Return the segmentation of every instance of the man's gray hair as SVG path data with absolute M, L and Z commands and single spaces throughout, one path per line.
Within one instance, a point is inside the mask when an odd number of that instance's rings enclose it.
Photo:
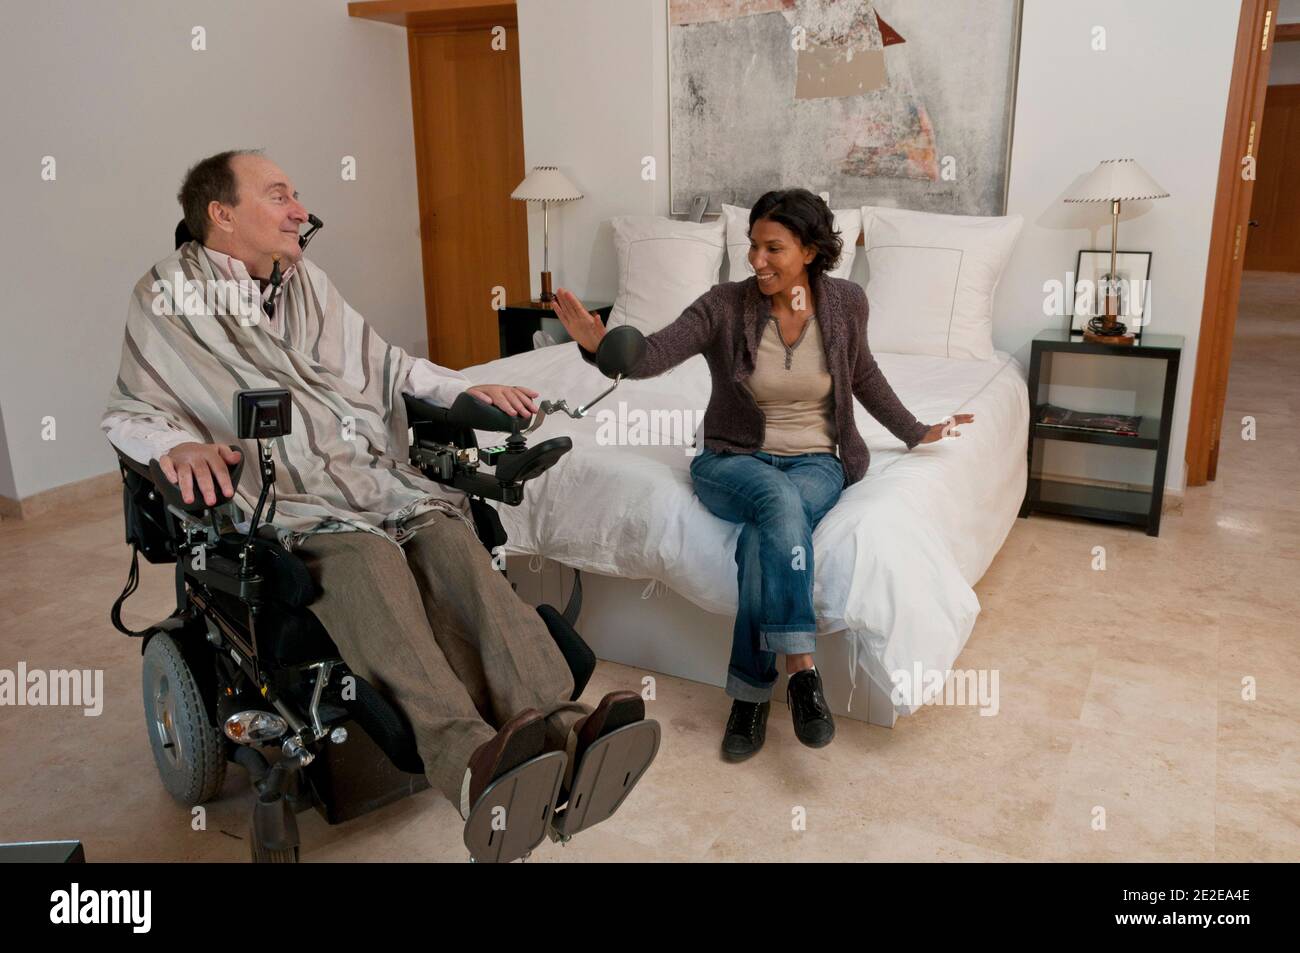
M 221 152 L 200 160 L 186 172 L 177 198 L 182 207 L 185 224 L 192 236 L 200 242 L 206 241 L 209 225 L 208 206 L 214 200 L 234 207 L 238 202 L 237 181 L 231 165 L 231 158 L 241 155 L 262 155 L 262 149 L 241 149 Z

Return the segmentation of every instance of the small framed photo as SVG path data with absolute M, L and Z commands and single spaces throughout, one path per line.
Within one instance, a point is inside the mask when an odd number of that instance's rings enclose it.
M 1139 338 L 1148 322 L 1148 312 L 1152 253 L 1147 251 L 1118 251 L 1116 255 L 1116 275 L 1119 297 L 1118 320 Z M 1071 333 L 1082 333 L 1090 319 L 1104 314 L 1107 290 L 1109 286 L 1111 250 L 1079 250 L 1076 267 L 1071 324 Z

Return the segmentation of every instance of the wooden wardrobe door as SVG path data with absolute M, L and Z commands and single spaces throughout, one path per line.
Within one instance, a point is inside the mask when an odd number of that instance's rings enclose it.
M 517 28 L 513 23 L 500 29 L 506 48 L 494 50 L 492 26 L 486 24 L 433 30 L 410 29 L 409 38 L 424 277 L 430 360 L 455 369 L 499 358 L 497 314 L 493 307 L 493 288 L 504 288 L 507 301 L 527 298 L 529 291 L 526 203 L 508 197 L 525 176 Z

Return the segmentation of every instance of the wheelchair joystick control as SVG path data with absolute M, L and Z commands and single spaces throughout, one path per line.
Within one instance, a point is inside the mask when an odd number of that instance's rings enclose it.
M 253 543 L 268 495 L 275 483 L 276 471 L 269 440 L 292 434 L 292 403 L 289 391 L 283 388 L 263 388 L 238 391 L 234 398 L 233 415 L 236 432 L 240 439 L 258 441 L 261 489 L 252 515 L 246 540 L 240 556 L 242 578 L 249 579 L 256 575 L 253 559 Z M 273 499 L 266 521 L 271 522 L 274 518 L 275 504 Z M 312 224 L 319 227 L 318 220 Z
M 253 542 L 268 494 L 276 482 L 276 470 L 270 443 L 262 443 L 259 439 L 260 461 L 261 491 L 251 519 L 245 543 L 241 551 L 241 577 L 249 578 L 256 574 L 255 566 L 252 560 L 253 550 Z M 273 500 L 267 519 L 268 524 L 274 517 L 275 504 Z

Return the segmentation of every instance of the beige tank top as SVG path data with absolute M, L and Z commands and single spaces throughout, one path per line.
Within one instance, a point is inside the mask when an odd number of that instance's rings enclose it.
M 766 427 L 762 450 L 773 454 L 784 455 L 825 452 L 834 453 L 837 445 L 837 430 L 834 417 L 833 382 L 827 367 L 819 325 L 814 315 L 810 315 L 800 336 L 792 346 L 787 347 L 781 337 L 778 321 L 773 316 L 765 326 L 756 355 L 754 372 L 744 383 L 766 418 Z

